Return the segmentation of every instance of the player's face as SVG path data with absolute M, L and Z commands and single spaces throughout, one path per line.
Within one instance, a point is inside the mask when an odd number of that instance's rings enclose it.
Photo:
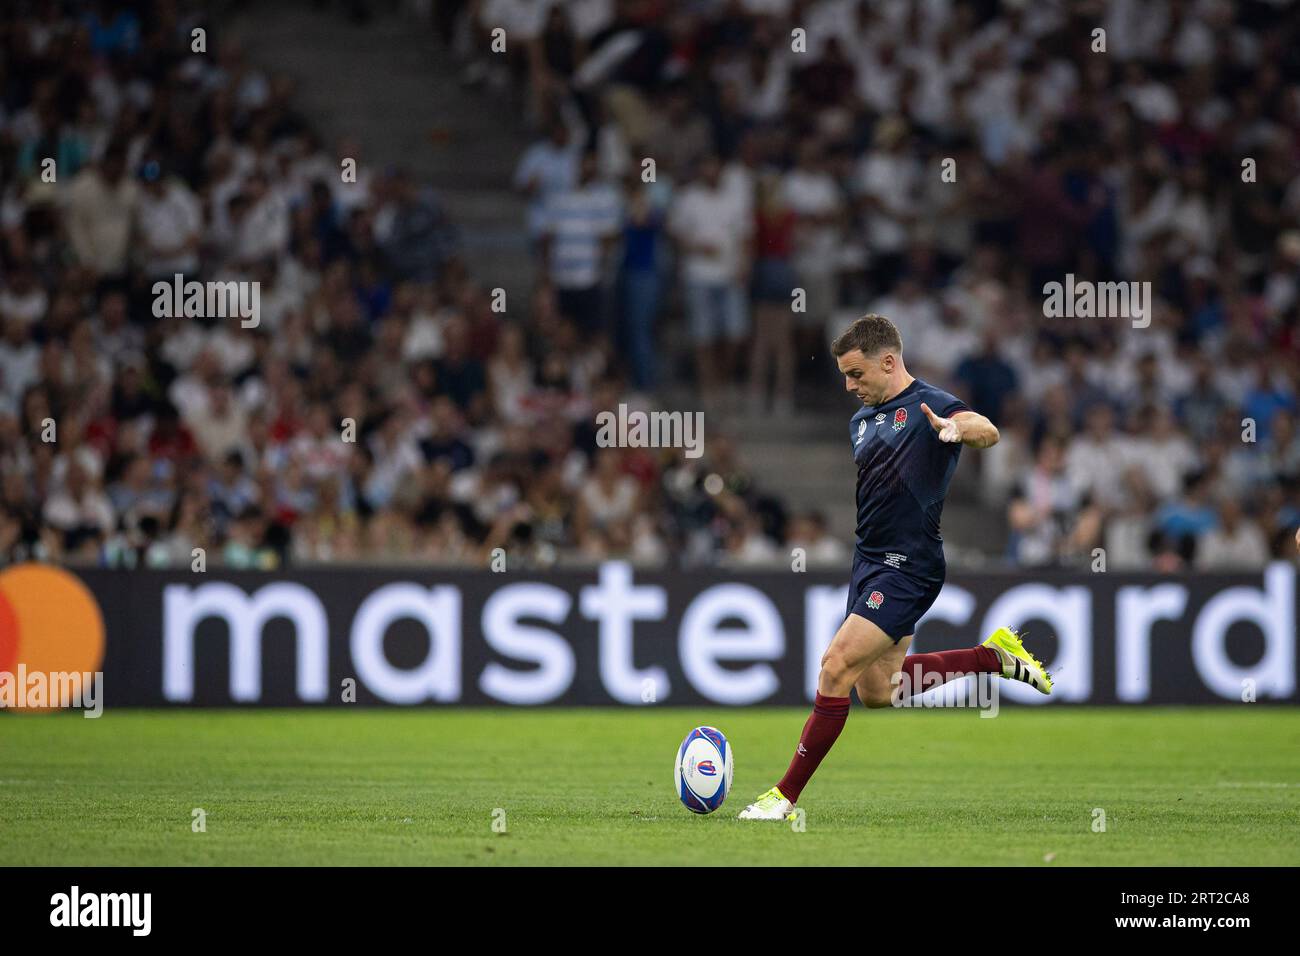
M 869 358 L 856 348 L 838 357 L 837 362 L 840 371 L 845 375 L 845 389 L 853 393 L 867 406 L 877 405 L 885 398 L 889 384 L 888 367 L 893 359 L 886 353 Z

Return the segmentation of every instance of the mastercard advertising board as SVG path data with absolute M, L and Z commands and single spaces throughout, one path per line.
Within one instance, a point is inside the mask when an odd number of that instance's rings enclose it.
M 816 572 L 649 571 L 611 560 L 591 569 L 501 574 L 460 570 L 358 567 L 260 572 L 66 569 L 27 563 L 0 571 L 0 710 L 34 713 L 77 707 L 91 717 L 113 707 L 489 706 L 802 705 L 813 698 L 821 654 L 843 618 L 847 586 L 836 575 Z M 917 630 L 914 652 L 958 648 L 1010 621 L 1034 635 L 1058 681 L 1048 705 L 1297 703 L 1296 568 L 1281 561 L 1255 573 L 1189 575 L 1175 581 L 1153 574 L 953 574 Z M 1041 706 L 1042 695 L 1010 686 L 1000 688 L 1000 703 Z M 945 695 L 936 706 L 963 706 Z

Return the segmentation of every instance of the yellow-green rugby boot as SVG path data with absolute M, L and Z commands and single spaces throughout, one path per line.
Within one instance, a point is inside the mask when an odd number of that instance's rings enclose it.
M 1002 665 L 1001 677 L 1026 683 L 1045 694 L 1050 694 L 1052 689 L 1051 676 L 1037 659 L 1026 650 L 1017 631 L 1007 627 L 1001 627 L 981 644 L 996 653 Z

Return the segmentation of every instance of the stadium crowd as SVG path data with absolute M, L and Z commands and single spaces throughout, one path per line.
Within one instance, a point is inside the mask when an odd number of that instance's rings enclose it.
M 1300 15 L 1285 3 L 1170 0 L 1046 4 L 944 0 L 763 0 L 694 4 L 487 0 L 476 8 L 479 35 L 499 26 L 518 40 L 513 67 L 476 58 L 469 71 L 516 77 L 548 132 L 521 157 L 516 184 L 527 191 L 540 264 L 561 310 L 611 335 L 631 359 L 635 384 L 654 386 L 655 327 L 679 298 L 704 401 L 720 388 L 742 389 L 749 407 L 782 416 L 792 408 L 797 356 L 816 351 L 865 310 L 888 315 L 901 327 L 910 370 L 961 395 L 1002 427 L 1003 442 L 977 459 L 983 504 L 1007 514 L 1009 560 L 1024 565 L 1096 563 L 1100 547 L 1110 568 L 1244 567 L 1287 554 L 1300 516 L 1300 405 Z M 1150 283 L 1150 315 L 1063 318 L 1048 314 L 1045 284 L 1068 278 Z
M 794 514 L 760 488 L 725 435 L 711 435 L 699 460 L 676 451 L 598 447 L 593 413 L 668 385 L 678 311 L 693 363 L 688 383 L 708 406 L 792 415 L 797 377 L 835 383 L 825 343 L 863 310 L 887 314 L 901 327 L 910 370 L 961 395 L 1001 427 L 1002 443 L 976 459 L 985 505 L 1007 510 L 1010 560 L 1027 565 L 1088 561 L 1103 546 L 1111 568 L 1248 567 L 1282 552 L 1300 519 L 1300 30 L 1295 12 L 1278 4 L 1118 0 L 1062 7 L 1015 2 L 508 0 L 437 4 L 435 21 L 464 60 L 465 82 L 514 90 L 540 133 L 517 165 L 539 276 L 524 319 L 497 314 L 436 195 L 404 171 L 367 165 L 363 143 L 324 144 L 294 107 L 294 83 L 259 69 L 215 29 L 210 54 L 190 52 L 196 7 L 161 2 L 17 5 L 0 14 L 0 561 L 39 559 L 185 568 L 202 547 L 209 563 L 272 568 L 287 562 L 378 560 L 486 564 L 497 547 L 534 566 L 623 555 L 644 563 L 785 563 L 796 545 L 814 562 L 842 562 L 847 547 L 818 514 Z M 1072 273 L 1083 279 L 1151 281 L 1152 321 L 1046 317 L 1041 287 Z M 155 316 L 153 282 L 174 277 L 261 283 L 258 327 L 231 318 Z M 340 157 L 358 158 L 355 183 L 340 176 Z M 506 30 L 507 54 L 489 53 L 495 28 Z

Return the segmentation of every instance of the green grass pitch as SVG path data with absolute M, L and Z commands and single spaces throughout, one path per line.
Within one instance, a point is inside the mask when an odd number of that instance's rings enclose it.
M 975 710 L 854 711 L 839 742 L 804 795 L 805 828 L 737 821 L 734 814 L 781 775 L 806 714 L 796 709 L 173 711 L 109 711 L 97 721 L 77 715 L 0 715 L 0 865 L 440 864 L 1209 865 L 1300 865 L 1300 710 L 1244 706 L 1199 709 L 1004 709 L 996 719 L 981 719 Z M 733 792 L 720 812 L 700 818 L 680 806 L 671 787 L 672 758 L 686 731 L 707 722 L 728 733 L 738 758 Z M 192 832 L 195 807 L 206 812 L 206 832 Z M 1105 812 L 1105 832 L 1094 832 L 1095 807 Z M 504 811 L 505 833 L 492 830 L 496 808 Z

